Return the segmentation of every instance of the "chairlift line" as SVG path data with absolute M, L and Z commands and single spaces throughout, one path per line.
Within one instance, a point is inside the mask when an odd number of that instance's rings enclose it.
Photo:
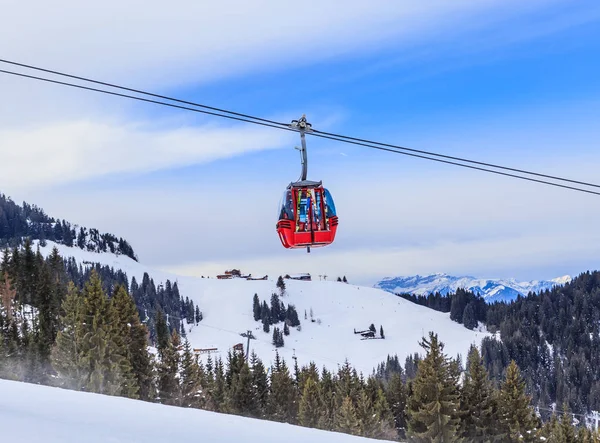
M 302 131 L 296 126 L 258 117 L 157 94 L 137 89 L 129 88 L 84 77 L 3 59 L 0 59 L 1 63 L 9 64 L 28 69 L 35 70 L 97 84 L 175 102 L 182 105 L 91 87 L 12 71 L 0 70 L 0 73 L 97 92 L 170 107 L 259 125 L 287 131 L 301 132 L 304 141 L 304 133 L 317 137 L 413 157 L 420 158 L 495 174 L 539 183 L 600 196 L 600 192 L 595 191 L 515 174 L 515 173 L 531 175 L 561 182 L 566 182 L 600 189 L 600 185 L 571 179 L 483 162 L 426 151 L 408 148 L 396 145 L 316 130 Z M 492 168 L 514 172 L 507 173 L 487 168 Z

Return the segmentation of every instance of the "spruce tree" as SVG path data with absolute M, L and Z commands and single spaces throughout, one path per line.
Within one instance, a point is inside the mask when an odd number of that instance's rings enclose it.
M 280 313 L 281 306 L 279 298 L 277 294 L 273 293 L 271 297 L 271 303 L 270 314 L 272 321 L 273 325 L 279 321 Z
M 253 416 L 257 418 L 263 418 L 267 409 L 269 390 L 269 384 L 265 366 L 253 351 L 250 357 L 250 361 L 252 377 L 251 391 L 251 395 L 255 400 L 256 404 L 256 408 Z
M 428 340 L 424 338 L 420 344 L 427 352 L 426 357 L 419 363 L 416 376 L 412 384 L 412 394 L 409 399 L 407 408 L 408 422 L 408 431 L 407 435 L 413 442 L 432 442 L 449 443 L 458 441 L 459 425 L 458 410 L 459 406 L 458 393 L 458 381 L 452 370 L 450 361 L 443 352 L 443 344 L 438 341 L 437 334 L 430 332 Z
M 497 422 L 498 418 L 497 411 L 497 404 L 494 392 L 486 370 L 477 347 L 473 346 L 469 352 L 466 372 L 461 393 L 461 409 L 462 413 L 461 434 L 465 443 L 472 443 L 501 441 L 505 437 L 498 432 Z
M 132 341 L 134 328 L 140 327 L 139 316 L 133 300 L 122 285 L 118 285 L 115 289 L 113 297 L 110 300 L 110 310 L 113 321 L 111 331 L 116 348 L 116 352 L 122 357 L 118 362 L 120 374 L 124 377 L 120 390 L 119 395 L 132 398 L 139 398 L 139 393 L 140 387 L 137 374 L 133 366 L 133 350 Z M 142 351 L 148 358 L 147 349 L 144 347 Z M 147 365 L 143 370 L 147 370 Z
M 248 365 L 244 359 L 240 357 L 237 371 L 233 376 L 232 382 L 229 391 L 230 407 L 230 411 L 238 414 L 254 416 L 258 412 L 257 399 L 252 396 L 252 386 L 253 378 Z
M 296 390 L 285 361 L 281 360 L 278 353 L 276 353 L 275 365 L 271 369 L 271 378 L 269 402 L 268 408 L 271 418 L 276 421 L 290 423 L 294 424 L 297 416 L 298 404 Z
M 171 405 L 181 405 L 181 387 L 177 376 L 179 365 L 179 355 L 174 344 L 170 340 L 159 352 L 159 361 L 157 365 L 157 377 L 158 399 L 160 403 Z
M 156 315 L 156 327 L 155 325 L 157 340 L 157 350 L 161 351 L 167 348 L 169 344 L 169 330 L 163 313 L 159 310 Z
M 82 311 L 83 357 L 89 372 L 85 388 L 92 392 L 114 395 L 118 393 L 125 377 L 121 372 L 121 365 L 123 357 L 119 352 L 112 329 L 117 319 L 113 318 L 113 313 L 109 308 L 108 300 L 103 290 L 101 281 L 97 271 L 93 269 L 83 291 L 84 298 Z
M 285 336 L 289 336 L 290 333 L 289 328 L 287 324 L 288 323 L 284 323 L 283 332 Z
M 280 291 L 280 295 L 283 296 L 285 294 L 286 286 L 284 281 L 281 275 L 280 275 L 277 280 L 276 286 L 278 287 Z
M 360 427 L 356 411 L 351 398 L 347 395 L 342 401 L 341 405 L 335 413 L 334 426 L 334 430 L 340 432 L 355 435 L 360 435 Z
M 561 418 L 560 425 L 562 432 L 562 443 L 578 443 L 578 439 L 577 437 L 575 428 L 572 422 L 572 417 L 567 408 L 563 408 L 564 412 Z
M 202 403 L 200 402 L 202 389 L 200 375 L 200 369 L 193 355 L 189 341 L 186 339 L 183 346 L 183 354 L 181 358 L 181 406 L 188 407 L 199 407 Z
M 88 366 L 83 357 L 83 297 L 72 282 L 68 286 L 67 296 L 62 304 L 62 313 L 60 319 L 60 328 L 51 355 L 52 366 L 56 370 L 60 384 L 69 389 L 80 390 L 84 387 L 88 372 Z
M 299 405 L 298 420 L 299 424 L 306 427 L 315 428 L 317 427 L 321 413 L 321 398 L 318 384 L 312 377 L 308 377 L 304 385 Z
M 390 407 L 393 417 L 397 434 L 399 438 L 404 438 L 406 433 L 406 413 L 405 409 L 407 400 L 407 391 L 401 377 L 400 373 L 393 373 L 388 384 L 386 392 L 387 397 L 387 401 Z
M 215 411 L 220 412 L 226 412 L 225 398 L 226 400 L 226 391 L 225 380 L 224 367 L 221 358 L 220 358 L 215 361 L 214 374 L 214 382 L 212 385 L 210 395 L 212 401 L 212 405 Z
M 259 299 L 257 294 L 255 292 L 253 299 L 253 316 L 255 321 L 257 321 L 261 320 L 261 307 Z
M 499 401 L 499 421 L 506 433 L 506 442 L 532 442 L 536 440 L 537 428 L 538 423 L 533 410 L 530 405 L 530 397 L 525 394 L 525 383 L 520 374 L 520 370 L 513 359 L 506 370 L 506 377 L 504 382 L 501 387 Z

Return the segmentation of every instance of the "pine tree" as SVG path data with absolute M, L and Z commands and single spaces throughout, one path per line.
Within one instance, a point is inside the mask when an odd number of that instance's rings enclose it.
M 564 413 L 561 419 L 561 424 L 563 439 L 562 441 L 565 443 L 578 443 L 578 439 L 576 435 L 575 428 L 572 422 L 572 416 L 568 413 Z
M 87 378 L 85 389 L 92 392 L 113 395 L 117 394 L 124 380 L 124 376 L 120 370 L 123 357 L 114 341 L 115 337 L 111 329 L 117 320 L 113 318 L 113 313 L 109 308 L 108 300 L 103 290 L 101 281 L 97 271 L 93 269 L 83 291 L 84 299 L 82 313 L 83 351 L 83 359 L 88 367 L 89 374 Z
M 273 325 L 279 321 L 281 307 L 279 298 L 277 294 L 273 293 L 271 297 L 271 303 L 270 314 L 272 321 Z
M 229 391 L 230 405 L 230 411 L 236 413 L 247 415 L 255 415 L 258 408 L 257 405 L 257 399 L 252 396 L 252 375 L 249 366 L 243 358 L 240 358 L 238 364 L 238 368 L 233 375 L 231 386 Z
M 280 291 L 280 295 L 283 296 L 285 295 L 286 286 L 284 281 L 281 275 L 280 275 L 277 280 L 276 286 L 278 287 Z
M 159 351 L 160 362 L 157 365 L 157 375 L 158 399 L 160 403 L 171 405 L 181 405 L 181 387 L 177 376 L 179 365 L 179 355 L 174 344 L 170 340 L 166 346 Z
M 507 435 L 505 441 L 510 442 L 532 442 L 536 440 L 537 427 L 538 423 L 533 410 L 530 406 L 530 399 L 525 392 L 525 383 L 520 374 L 519 368 L 513 359 L 506 370 L 506 377 L 500 391 L 499 406 L 499 421 Z
M 138 375 L 134 369 L 133 364 L 133 348 L 132 343 L 134 328 L 140 328 L 139 316 L 133 300 L 122 285 L 118 285 L 110 302 L 111 317 L 113 320 L 111 327 L 111 331 L 116 348 L 116 352 L 124 358 L 119 359 L 118 363 L 120 373 L 123 378 L 123 382 L 119 391 L 119 395 L 132 398 L 139 398 L 139 394 L 140 386 L 138 380 Z M 142 351 L 148 358 L 148 352 L 144 346 Z M 148 365 L 142 370 L 146 371 Z
M 474 303 L 470 301 L 466 306 L 463 313 L 462 320 L 464 326 L 472 331 L 477 325 L 477 321 L 476 317 Z
M 335 412 L 334 428 L 336 431 L 355 435 L 360 435 L 360 428 L 355 408 L 350 397 L 346 396 L 343 400 L 340 408 Z
M 253 299 L 253 312 L 254 320 L 257 321 L 261 320 L 261 307 L 259 299 L 257 294 L 255 292 Z
M 503 436 L 497 432 L 497 404 L 492 386 L 477 347 L 473 346 L 468 354 L 468 362 L 461 394 L 461 408 L 463 415 L 461 423 L 461 433 L 465 443 L 471 443 L 502 441 Z
M 268 408 L 271 418 L 276 421 L 284 422 L 294 424 L 297 416 L 298 407 L 296 390 L 285 361 L 281 360 L 278 353 L 276 353 L 275 364 L 271 369 L 271 389 L 269 399 L 269 404 Z
M 61 328 L 58 333 L 55 344 L 52 350 L 51 357 L 52 366 L 56 370 L 61 384 L 69 389 L 80 390 L 85 386 L 88 372 L 88 366 L 83 357 L 83 323 L 82 319 L 83 303 L 83 297 L 72 282 L 68 286 L 67 296 L 62 304 L 62 314 L 60 318 L 60 322 Z
M 412 385 L 412 394 L 409 399 L 407 407 L 408 417 L 408 437 L 415 442 L 438 442 L 449 443 L 458 441 L 459 424 L 458 413 L 459 404 L 458 397 L 458 381 L 453 373 L 450 361 L 443 352 L 443 345 L 438 340 L 437 334 L 430 332 L 428 340 L 424 338 L 420 344 L 427 352 L 426 357 L 419 363 L 416 376 Z
M 226 407 L 225 403 L 226 395 L 226 391 L 224 369 L 223 364 L 220 358 L 215 361 L 214 374 L 214 382 L 212 385 L 210 395 L 212 402 L 213 407 L 215 411 L 220 412 L 226 412 Z
M 163 313 L 159 310 L 156 315 L 156 327 L 155 325 L 157 340 L 157 350 L 161 351 L 167 348 L 169 344 L 169 330 Z
M 321 413 L 321 401 L 319 387 L 316 381 L 311 377 L 309 377 L 304 384 L 299 406 L 298 419 L 299 424 L 303 426 L 313 428 L 317 427 Z
M 406 414 L 405 410 L 407 399 L 407 393 L 406 388 L 402 380 L 400 373 L 393 373 L 391 377 L 386 391 L 387 401 L 390 406 L 394 421 L 396 430 L 399 438 L 404 438 L 406 430 Z
M 295 306 L 290 304 L 287 308 L 286 317 L 286 323 L 288 323 L 289 322 L 290 327 L 296 327 L 300 325 L 300 321 Z M 305 319 L 306 317 L 306 310 L 305 312 Z
M 195 312 L 195 320 L 196 324 L 199 324 L 200 321 L 202 321 L 203 317 L 201 312 L 198 305 L 197 307 L 196 305 Z M 256 321 L 256 318 L 255 319 Z
M 273 332 L 272 344 L 278 348 L 284 346 L 284 342 L 283 335 L 281 331 L 278 327 L 274 327 Z
M 181 358 L 181 405 L 185 407 L 199 407 L 202 403 L 200 402 L 202 389 L 200 375 L 200 368 L 193 355 L 189 341 L 185 340 L 183 347 L 183 354 Z
M 380 327 L 380 337 L 383 339 L 385 339 L 385 337 L 382 325 Z
M 259 418 L 263 418 L 267 409 L 269 390 L 268 378 L 264 365 L 254 352 L 253 352 L 250 359 L 252 378 L 251 391 L 251 395 L 255 400 L 256 404 L 256 408 L 253 414 L 254 417 Z
M 287 324 L 288 323 L 284 323 L 283 332 L 285 336 L 289 336 L 290 333 L 289 328 Z

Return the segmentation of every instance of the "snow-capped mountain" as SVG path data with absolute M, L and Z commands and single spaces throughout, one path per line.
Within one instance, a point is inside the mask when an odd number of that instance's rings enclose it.
M 319 366 L 335 370 L 347 360 L 358 370 L 367 375 L 389 355 L 397 354 L 401 362 L 414 352 L 423 353 L 418 341 L 430 331 L 438 333 L 448 355 L 467 355 L 470 344 L 479 344 L 488 332 L 472 331 L 449 319 L 449 313 L 442 313 L 415 304 L 378 289 L 330 281 L 308 281 L 286 280 L 286 291 L 281 300 L 285 305 L 294 304 L 300 319 L 300 330 L 290 327 L 290 335 L 284 337 L 284 346 L 277 349 L 272 343 L 273 327 L 270 333 L 263 332 L 262 322 L 253 321 L 253 297 L 256 293 L 260 300 L 269 303 L 273 292 L 278 292 L 276 285 L 277 276 L 269 276 L 269 280 L 224 279 L 181 276 L 150 268 L 124 255 L 87 251 L 50 242 L 40 250 L 46 256 L 55 245 L 63 257 L 73 257 L 84 266 L 88 263 L 100 263 L 125 272 L 130 281 L 133 276 L 140 282 L 147 271 L 158 285 L 168 279 L 177 282 L 181 295 L 189 298 L 202 311 L 203 319 L 197 326 L 186 324 L 186 335 L 193 348 L 215 349 L 214 354 L 200 354 L 200 358 L 221 356 L 225 360 L 228 352 L 237 344 L 247 345 L 247 339 L 240 334 L 250 330 L 255 338 L 250 341 L 250 351 L 254 351 L 268 367 L 274 360 L 276 351 L 290 363 L 295 356 L 300 366 L 314 362 Z M 361 335 L 353 332 L 368 329 L 371 323 L 375 325 L 378 337 L 382 325 L 386 339 L 361 340 Z M 311 322 L 311 312 L 315 318 Z M 282 323 L 273 326 L 283 327 Z
M 454 292 L 459 288 L 465 289 L 481 295 L 490 303 L 497 301 L 509 301 L 515 299 L 519 294 L 524 296 L 531 292 L 537 292 L 570 282 L 572 278 L 568 275 L 550 280 L 539 280 L 520 282 L 514 279 L 486 279 L 467 276 L 457 277 L 442 273 L 424 276 L 396 277 L 386 277 L 374 286 L 392 293 L 408 293 L 418 295 L 426 295 L 437 292 L 443 295 Z

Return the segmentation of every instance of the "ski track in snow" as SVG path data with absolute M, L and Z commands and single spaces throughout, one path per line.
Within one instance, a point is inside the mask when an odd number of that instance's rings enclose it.
M 294 352 L 300 366 L 314 361 L 319 368 L 325 367 L 335 371 L 347 359 L 353 367 L 367 375 L 389 355 L 397 354 L 402 364 L 407 356 L 416 352 L 425 353 L 418 343 L 430 331 L 436 332 L 445 346 L 444 350 L 450 356 L 462 355 L 464 364 L 470 344 L 479 344 L 487 332 L 469 330 L 451 320 L 448 313 L 441 313 L 412 303 L 380 289 L 356 286 L 332 281 L 302 281 L 286 280 L 286 295 L 280 298 L 286 304 L 295 304 L 301 323 L 301 332 L 291 327 L 289 336 L 284 336 L 285 346 L 278 349 L 279 354 L 292 367 Z M 148 273 L 157 286 L 167 280 L 177 281 L 181 296 L 190 298 L 202 311 L 203 319 L 198 326 L 186 325 L 187 336 L 193 348 L 218 348 L 219 352 L 211 355 L 213 359 L 218 355 L 226 360 L 227 352 L 236 344 L 241 342 L 246 349 L 246 339 L 238 334 L 251 330 L 256 339 L 250 341 L 250 351 L 255 351 L 268 368 L 274 360 L 276 347 L 271 344 L 273 325 L 269 334 L 262 331 L 262 323 L 253 320 L 252 301 L 255 293 L 270 306 L 271 293 L 276 292 L 276 275 L 265 281 L 248 281 L 244 279 L 223 280 L 175 275 L 167 272 L 151 269 L 123 255 L 119 256 L 109 253 L 96 253 L 49 242 L 47 246 L 39 249 L 46 257 L 55 245 L 63 257 L 73 257 L 79 262 L 96 262 L 124 271 L 130 280 L 134 276 L 140 284 L 144 271 Z M 367 329 L 371 323 L 375 324 L 378 337 L 381 324 L 386 338 L 382 340 L 362 340 L 352 332 Z M 310 322 L 310 308 L 312 308 L 315 320 L 320 319 L 322 324 Z M 205 360 L 208 354 L 201 354 L 201 359 Z M 278 328 L 283 329 L 283 323 L 279 323 Z M 305 310 L 309 317 L 304 319 Z
M 3 441 L 26 443 L 80 443 L 159 443 L 196 440 L 204 443 L 223 442 L 269 443 L 353 443 L 380 441 L 286 424 L 222 414 L 196 409 L 169 406 L 117 397 L 73 391 L 57 388 L 4 380 L 0 380 L 0 427 L 3 431 Z

